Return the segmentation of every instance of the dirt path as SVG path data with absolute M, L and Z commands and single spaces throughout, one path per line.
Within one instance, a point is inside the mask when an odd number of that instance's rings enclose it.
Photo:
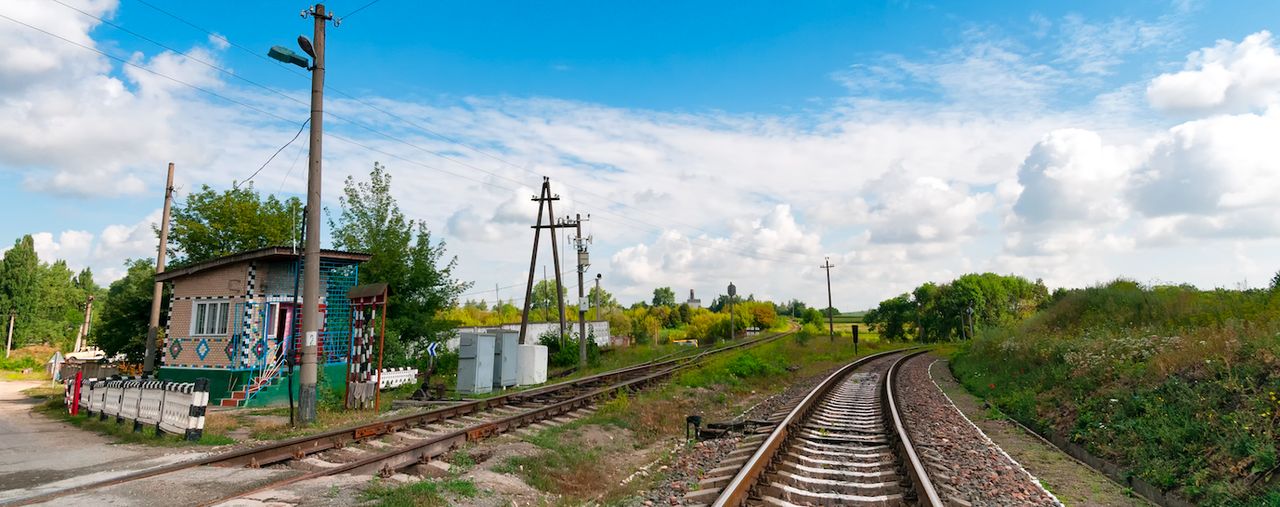
M 0 381 L 0 502 L 115 476 L 131 471 L 198 457 L 204 453 L 175 451 L 134 445 L 116 445 L 106 438 L 32 411 L 37 401 L 22 394 L 23 390 L 47 384 L 40 381 Z
M 951 374 L 947 360 L 930 355 L 935 360 L 929 368 L 930 376 L 966 417 L 1011 457 L 1025 468 L 1067 506 L 1112 507 L 1149 506 L 1144 500 L 1127 495 L 1122 487 L 1110 481 L 1102 475 L 1022 430 L 1016 425 L 1002 418 L 990 418 L 983 406 L 983 402 L 966 391 Z

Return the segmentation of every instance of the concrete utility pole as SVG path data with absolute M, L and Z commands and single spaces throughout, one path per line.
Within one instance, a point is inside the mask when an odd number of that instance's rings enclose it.
M 74 351 L 78 352 L 87 347 L 87 339 L 90 329 L 92 306 L 95 297 L 91 294 L 87 296 L 87 299 L 85 309 L 85 317 L 78 333 Z
M 828 298 L 828 309 L 827 309 L 829 324 L 829 340 L 834 341 L 833 313 L 832 294 L 831 290 L 830 271 L 834 266 L 830 264 L 829 257 L 825 257 L 824 265 L 818 267 L 826 270 Z
M 7 337 L 6 353 L 5 356 L 7 358 L 9 357 L 12 345 L 12 339 L 14 324 L 16 316 L 16 312 L 11 311 L 9 317 Z
M 153 298 L 146 341 L 146 348 L 143 367 L 143 376 L 150 376 L 154 373 L 156 359 L 157 341 L 163 286 L 163 282 L 156 281 L 153 288 Z M 169 229 L 175 164 L 170 161 L 168 168 L 162 217 L 160 228 L 158 251 L 155 272 L 158 276 L 165 271 L 167 240 Z
M 590 264 L 588 246 L 592 238 L 583 238 L 581 232 L 581 225 L 584 220 L 580 214 L 576 214 L 572 225 L 576 228 L 575 244 L 578 255 L 577 273 L 578 279 L 578 311 L 580 332 L 579 339 L 579 351 L 580 355 L 579 370 L 585 369 L 587 361 L 587 355 L 588 347 L 587 343 L 588 337 L 586 330 L 586 314 L 587 306 L 584 295 L 584 275 Z
M 325 12 L 324 4 L 318 4 L 308 13 L 314 20 L 311 104 L 309 160 L 303 282 L 303 309 L 302 330 L 304 334 L 304 343 L 301 360 L 299 407 L 300 420 L 305 424 L 314 423 L 317 413 L 317 356 L 318 332 L 320 328 L 319 304 L 320 274 L 320 253 L 322 150 L 323 94 L 324 89 L 326 40 L 325 36 L 326 24 L 333 17 Z

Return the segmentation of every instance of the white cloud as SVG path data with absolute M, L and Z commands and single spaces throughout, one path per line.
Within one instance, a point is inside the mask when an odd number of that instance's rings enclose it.
M 1152 80 L 1147 89 L 1147 97 L 1153 107 L 1161 110 L 1179 113 L 1242 112 L 1261 108 L 1275 103 L 1280 90 L 1280 57 L 1277 53 L 1272 34 L 1265 30 L 1246 36 L 1240 43 L 1221 39 L 1212 47 L 1203 48 L 1188 55 L 1183 70 L 1175 73 L 1163 74 Z
M 1131 162 L 1118 148 L 1104 145 L 1100 136 L 1093 132 L 1080 129 L 1063 129 L 1048 133 L 1030 152 L 1018 170 L 1018 184 L 1022 189 L 1012 209 L 1018 218 L 1035 227 L 1040 227 L 1047 223 L 1112 221 L 1125 218 L 1126 204 L 1119 199 Z

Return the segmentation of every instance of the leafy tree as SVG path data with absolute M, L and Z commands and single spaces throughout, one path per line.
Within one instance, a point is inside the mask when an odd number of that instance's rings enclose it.
M 771 328 L 776 324 L 777 316 L 774 306 L 770 303 L 751 303 L 748 309 L 751 316 L 751 324 L 763 330 Z
M 303 222 L 301 201 L 294 197 L 282 202 L 270 194 L 264 201 L 251 184 L 218 193 L 205 184 L 199 192 L 190 193 L 183 202 L 172 209 L 173 222 L 169 237 L 170 253 L 176 257 L 172 267 L 191 264 L 244 251 L 266 247 L 292 244 L 295 239 L 300 242 Z
M 368 181 L 357 181 L 351 177 L 346 178 L 338 218 L 329 217 L 332 242 L 336 248 L 370 253 L 372 258 L 360 268 L 360 283 L 386 282 L 389 287 L 386 365 L 399 366 L 411 362 L 406 347 L 411 344 L 421 352 L 429 342 L 441 340 L 456 324 L 443 317 L 443 312 L 456 305 L 458 297 L 472 285 L 453 279 L 456 257 L 447 257 L 444 242 L 433 243 L 425 223 L 405 218 L 391 193 L 391 177 L 380 164 L 375 163 Z
M 618 307 L 619 305 L 613 295 L 601 287 L 593 286 L 589 290 L 588 295 L 593 306 L 603 309 L 609 309 Z
M 675 292 L 669 287 L 662 287 L 654 289 L 652 302 L 653 306 L 675 306 Z
M 148 259 L 126 260 L 128 268 L 126 276 L 114 282 L 110 286 L 100 311 L 102 321 L 91 331 L 96 343 L 109 356 L 122 352 L 132 361 L 140 361 L 145 353 L 145 344 L 152 300 L 155 268 L 153 260 Z
M 559 296 L 568 296 L 567 290 L 561 284 L 559 294 L 557 294 L 557 283 L 553 280 L 542 280 L 535 283 L 530 304 L 531 311 L 530 320 L 538 317 L 547 322 L 559 319 L 559 306 L 556 302 Z M 566 307 L 566 314 L 573 313 Z
M 691 322 L 691 311 L 690 307 L 687 303 L 683 303 L 677 307 L 677 314 L 679 323 L 687 325 Z
M 881 337 L 887 340 L 902 340 L 906 338 L 905 327 L 907 323 L 914 320 L 915 305 L 906 293 L 901 295 L 881 302 L 877 308 L 868 312 L 864 318 L 864 322 L 871 325 L 875 325 Z
M 37 320 L 35 312 L 39 302 L 38 288 L 40 275 L 40 264 L 34 248 L 33 238 L 29 235 L 25 235 L 15 241 L 14 246 L 4 253 L 0 274 L 0 309 L 6 321 L 9 314 L 15 311 L 17 315 L 14 326 L 14 336 L 15 346 L 20 346 L 35 342 L 32 332 Z
M 1278 271 L 1272 278 L 1270 282 L 1270 290 L 1274 292 L 1280 290 L 1280 271 Z

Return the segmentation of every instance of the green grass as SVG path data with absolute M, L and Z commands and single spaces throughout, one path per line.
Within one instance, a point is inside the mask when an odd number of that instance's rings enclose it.
M 479 490 L 472 480 L 455 477 L 441 479 L 429 479 L 414 483 L 399 485 L 393 485 L 379 479 L 374 479 L 371 485 L 362 492 L 362 500 L 378 506 L 393 507 L 442 507 L 452 505 L 445 494 L 472 499 L 480 494 Z
M 956 353 L 951 367 L 968 390 L 990 401 L 999 411 L 1032 427 L 1052 430 L 1088 448 L 1092 453 L 1124 465 L 1134 475 L 1160 487 L 1177 491 L 1197 504 L 1241 506 L 1280 505 L 1280 486 L 1272 479 L 1280 470 L 1280 294 L 1261 291 L 1200 291 L 1187 287 L 1145 288 L 1123 280 L 1103 287 L 1074 291 L 1022 324 L 983 331 L 967 348 Z

